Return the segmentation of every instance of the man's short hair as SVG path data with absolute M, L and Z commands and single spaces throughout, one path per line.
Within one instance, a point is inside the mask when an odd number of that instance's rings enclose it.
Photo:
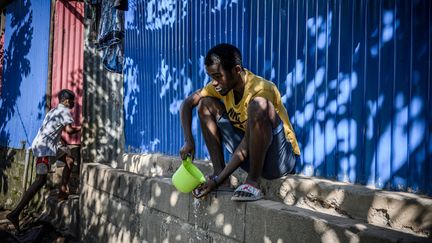
M 74 94 L 71 90 L 67 89 L 62 89 L 58 94 L 58 96 L 59 102 L 63 102 L 65 100 L 73 100 L 75 99 L 75 95 Z
M 219 63 L 221 64 L 224 70 L 228 71 L 230 70 L 237 65 L 243 66 L 242 65 L 242 59 L 240 51 L 238 48 L 230 44 L 224 43 L 215 46 L 208 51 L 204 61 L 204 65 L 208 66 Z

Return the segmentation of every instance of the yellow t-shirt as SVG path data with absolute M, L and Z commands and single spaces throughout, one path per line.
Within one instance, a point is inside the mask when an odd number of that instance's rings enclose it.
M 285 136 L 290 142 L 293 148 L 294 154 L 300 155 L 300 151 L 294 131 L 289 119 L 287 112 L 281 100 L 281 96 L 275 84 L 261 77 L 254 75 L 251 71 L 245 70 L 246 74 L 245 79 L 246 82 L 243 96 L 241 100 L 235 105 L 234 93 L 232 89 L 226 96 L 220 95 L 211 84 L 211 81 L 200 91 L 200 95 L 204 97 L 208 96 L 217 98 L 223 101 L 230 121 L 236 127 L 244 131 L 246 127 L 248 118 L 247 111 L 249 102 L 256 97 L 263 97 L 270 101 L 274 106 L 278 115 L 282 119 L 285 135 Z

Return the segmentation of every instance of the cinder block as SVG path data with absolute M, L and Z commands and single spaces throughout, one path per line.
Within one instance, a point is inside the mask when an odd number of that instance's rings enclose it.
M 153 210 L 148 214 L 148 219 L 151 223 L 147 225 L 147 231 L 148 233 L 146 239 L 149 242 L 155 243 L 164 242 L 186 242 L 190 243 L 217 242 L 231 243 L 238 242 L 228 237 L 206 230 L 204 230 L 195 225 L 195 226 L 189 224 L 175 217 Z
M 119 191 L 121 190 L 120 185 L 120 181 L 119 174 L 121 171 L 117 169 L 114 169 L 110 167 L 97 167 L 98 171 L 96 182 L 96 183 L 93 187 L 97 189 L 105 191 L 110 193 L 114 195 Z
M 99 164 L 99 166 L 91 165 L 86 167 L 84 171 L 84 180 L 89 183 L 83 183 L 89 185 L 95 188 L 109 193 L 115 196 L 123 199 L 131 203 L 136 203 L 142 198 L 139 198 L 148 194 L 146 193 L 141 193 L 140 190 L 147 186 L 146 182 L 147 178 L 136 174 L 117 169 L 114 169 L 108 166 Z
M 178 191 L 175 188 L 171 183 L 171 178 L 155 178 L 151 180 L 151 197 L 146 206 L 166 213 L 179 218 L 185 221 L 189 220 L 188 219 L 190 203 L 190 198 L 189 194 L 185 194 Z
M 157 165 L 162 167 L 163 171 L 163 176 L 172 176 L 180 164 L 181 163 L 181 159 L 177 157 L 169 156 L 161 156 L 157 158 L 156 163 Z
M 103 190 L 109 192 L 111 188 L 115 187 L 118 183 L 116 180 L 117 180 L 116 173 L 118 170 L 103 164 L 94 164 L 96 165 L 87 166 L 88 176 L 86 183 L 90 185 L 95 188 Z
M 87 207 L 83 207 L 81 215 L 81 239 L 85 242 L 104 242 L 144 242 L 141 240 L 139 240 L 138 232 L 136 229 L 136 217 L 131 217 L 130 221 L 125 224 L 122 222 L 112 222 L 104 216 L 108 216 L 106 213 L 100 214 Z
M 204 230 L 209 230 L 218 234 L 240 241 L 244 241 L 245 219 L 245 203 L 240 203 L 231 201 L 232 192 L 218 192 L 220 193 L 210 195 L 203 199 L 197 199 L 193 198 L 191 201 L 191 207 L 189 217 L 189 223 L 198 226 Z
M 134 204 L 139 205 L 148 205 L 148 203 L 151 198 L 151 184 L 152 180 L 151 178 L 143 177 L 139 177 L 142 179 L 137 180 L 137 182 L 131 186 L 135 187 L 135 193 L 133 201 Z
M 146 194 L 142 194 L 138 191 L 149 185 L 146 183 L 147 177 L 141 176 L 133 173 L 122 171 L 116 173 L 118 182 L 117 187 L 113 187 L 112 190 L 113 195 L 117 196 L 131 203 L 136 203 L 140 200 L 139 196 L 147 195 Z
M 154 223 L 150 221 L 151 217 L 149 216 L 152 209 L 147 207 L 143 204 L 139 204 L 137 205 L 136 218 L 136 230 L 138 238 L 139 239 L 147 239 L 147 227 L 149 224 L 153 224 Z
M 321 235 L 315 232 L 318 231 L 325 231 L 326 228 L 317 223 L 316 228 L 312 218 L 305 217 L 296 209 L 288 207 L 284 207 L 282 204 L 265 200 L 258 201 L 260 202 L 247 203 L 246 208 L 246 215 L 245 242 L 321 242 Z M 335 241 L 326 241 L 329 242 L 350 242 L 348 241 L 341 241 L 334 237 Z
M 85 198 L 83 202 L 85 207 L 86 207 L 93 211 L 98 216 L 104 216 L 109 222 L 118 227 L 125 227 L 133 231 L 135 225 L 133 224 L 136 210 L 136 205 L 129 203 L 129 202 L 113 196 L 108 193 L 101 191 L 99 191 L 87 186 L 88 187 L 83 188 L 83 194 Z
M 163 156 L 160 154 L 124 154 L 122 163 L 125 170 L 134 173 L 150 177 L 163 176 L 163 170 L 161 166 L 156 166 L 158 157 Z

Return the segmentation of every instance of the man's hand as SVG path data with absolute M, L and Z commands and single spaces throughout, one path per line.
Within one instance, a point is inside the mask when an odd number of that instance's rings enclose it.
M 197 188 L 192 191 L 193 196 L 196 198 L 201 198 L 205 196 L 215 189 L 217 186 L 216 182 L 208 177 L 207 176 L 207 181 L 203 184 Z
M 190 142 L 185 142 L 185 143 L 180 150 L 180 157 L 184 160 L 189 156 L 191 156 L 192 161 L 194 160 L 195 150 L 195 145 L 193 141 L 188 141 Z
M 74 126 L 74 127 L 69 124 L 65 126 L 64 129 L 68 134 L 73 134 L 81 131 L 81 126 Z

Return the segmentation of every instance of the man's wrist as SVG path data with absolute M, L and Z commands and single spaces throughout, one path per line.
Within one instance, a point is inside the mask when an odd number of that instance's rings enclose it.
M 219 181 L 220 181 L 218 176 L 216 175 L 212 175 L 214 176 L 210 176 L 210 178 L 215 184 L 217 187 L 219 185 Z
M 192 138 L 187 137 L 187 139 L 186 137 L 184 141 L 186 142 L 184 143 L 194 143 L 194 142 L 193 138 Z

